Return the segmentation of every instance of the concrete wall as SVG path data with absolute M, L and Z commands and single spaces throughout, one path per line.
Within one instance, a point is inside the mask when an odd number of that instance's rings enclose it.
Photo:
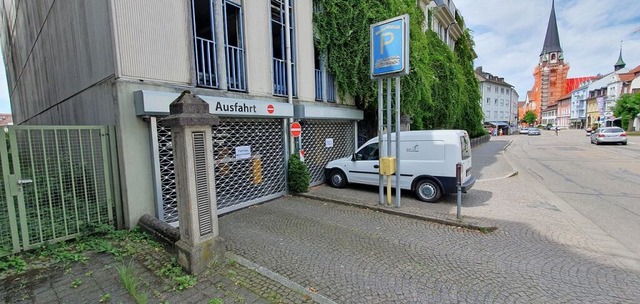
M 160 0 L 114 0 L 113 4 L 114 24 L 114 37 L 117 48 L 117 60 L 119 72 L 119 77 L 126 77 L 145 80 L 161 81 L 182 84 L 187 84 L 191 82 L 193 77 L 193 51 L 191 9 L 190 1 Z
M 114 74 L 113 47 L 111 41 L 111 28 L 108 1 L 28 1 L 24 0 L 14 6 L 5 1 L 6 14 L 8 23 L 15 19 L 14 26 L 9 25 L 12 57 L 7 58 L 9 67 L 9 84 L 15 124 L 42 122 L 53 124 L 57 122 L 68 124 L 80 124 L 95 110 L 94 103 L 101 102 L 100 108 L 113 112 L 112 102 L 104 103 L 104 98 L 97 100 L 90 100 L 79 96 L 82 92 L 111 78 Z M 113 117 L 100 117 L 92 124 L 113 124 Z M 69 111 L 62 120 L 59 111 L 61 107 Z M 72 101 L 75 106 L 63 106 L 67 101 Z
M 312 1 L 296 1 L 295 5 L 296 21 L 297 44 L 296 49 L 297 53 L 298 83 L 298 96 L 299 100 L 308 101 L 315 101 L 315 63 L 312 19 L 313 21 L 313 5 Z
M 258 1 L 242 7 L 244 12 L 245 36 L 247 71 L 247 84 L 249 94 L 259 96 L 273 96 L 272 72 L 271 22 L 270 19 L 270 5 L 269 1 Z

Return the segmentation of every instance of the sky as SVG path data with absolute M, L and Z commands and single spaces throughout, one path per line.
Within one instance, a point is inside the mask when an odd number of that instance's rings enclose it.
M 0 72 L 0 113 L 11 113 L 11 111 L 9 99 L 8 87 L 6 77 L 6 73 L 4 67 L 4 60 L 3 56 L 0 55 L 0 67 L 2 67 L 2 70 Z
M 478 57 L 475 61 L 475 66 L 482 66 L 484 71 L 503 78 L 508 83 L 513 85 L 522 102 L 525 98 L 526 92 L 532 88 L 534 79 L 532 73 L 539 61 L 551 9 L 551 0 L 454 0 L 473 36 Z M 565 63 L 570 63 L 569 78 L 602 75 L 612 72 L 622 46 L 623 59 L 630 69 L 640 65 L 640 0 L 556 0 L 555 5 L 560 41 L 564 53 Z M 10 109 L 5 70 L 0 71 L 0 113 L 10 113 Z M 5 67 L 1 57 L 0 66 Z
M 478 58 L 474 61 L 475 67 L 482 66 L 484 71 L 502 78 L 514 87 L 521 101 L 525 100 L 526 92 L 532 89 L 534 81 L 533 72 L 539 62 L 539 58 L 543 45 L 552 5 L 552 0 L 453 0 L 472 33 Z M 640 0 L 555 0 L 555 9 L 558 27 L 559 37 L 565 60 L 570 66 L 568 78 L 603 75 L 613 72 L 613 66 L 617 61 L 622 44 L 622 56 L 627 68 L 631 69 L 640 65 Z

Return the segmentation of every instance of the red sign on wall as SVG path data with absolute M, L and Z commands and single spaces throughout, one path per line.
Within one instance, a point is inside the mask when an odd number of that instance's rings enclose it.
M 299 137 L 301 134 L 301 125 L 297 122 L 293 122 L 290 127 L 290 131 L 292 136 L 295 137 Z
M 269 114 L 273 114 L 274 110 L 274 106 L 270 104 L 267 107 L 267 111 Z

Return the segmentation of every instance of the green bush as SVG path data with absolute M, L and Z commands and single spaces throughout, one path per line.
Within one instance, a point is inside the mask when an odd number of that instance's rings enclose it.
M 289 186 L 290 191 L 296 193 L 303 193 L 308 192 L 310 181 L 310 173 L 305 163 L 301 160 L 299 155 L 297 153 L 293 153 L 289 159 L 289 166 L 288 170 Z

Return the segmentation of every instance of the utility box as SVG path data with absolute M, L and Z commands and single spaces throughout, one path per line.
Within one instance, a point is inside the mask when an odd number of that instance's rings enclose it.
M 379 161 L 379 174 L 382 175 L 391 175 L 395 173 L 396 171 L 396 158 L 394 157 L 381 157 Z

